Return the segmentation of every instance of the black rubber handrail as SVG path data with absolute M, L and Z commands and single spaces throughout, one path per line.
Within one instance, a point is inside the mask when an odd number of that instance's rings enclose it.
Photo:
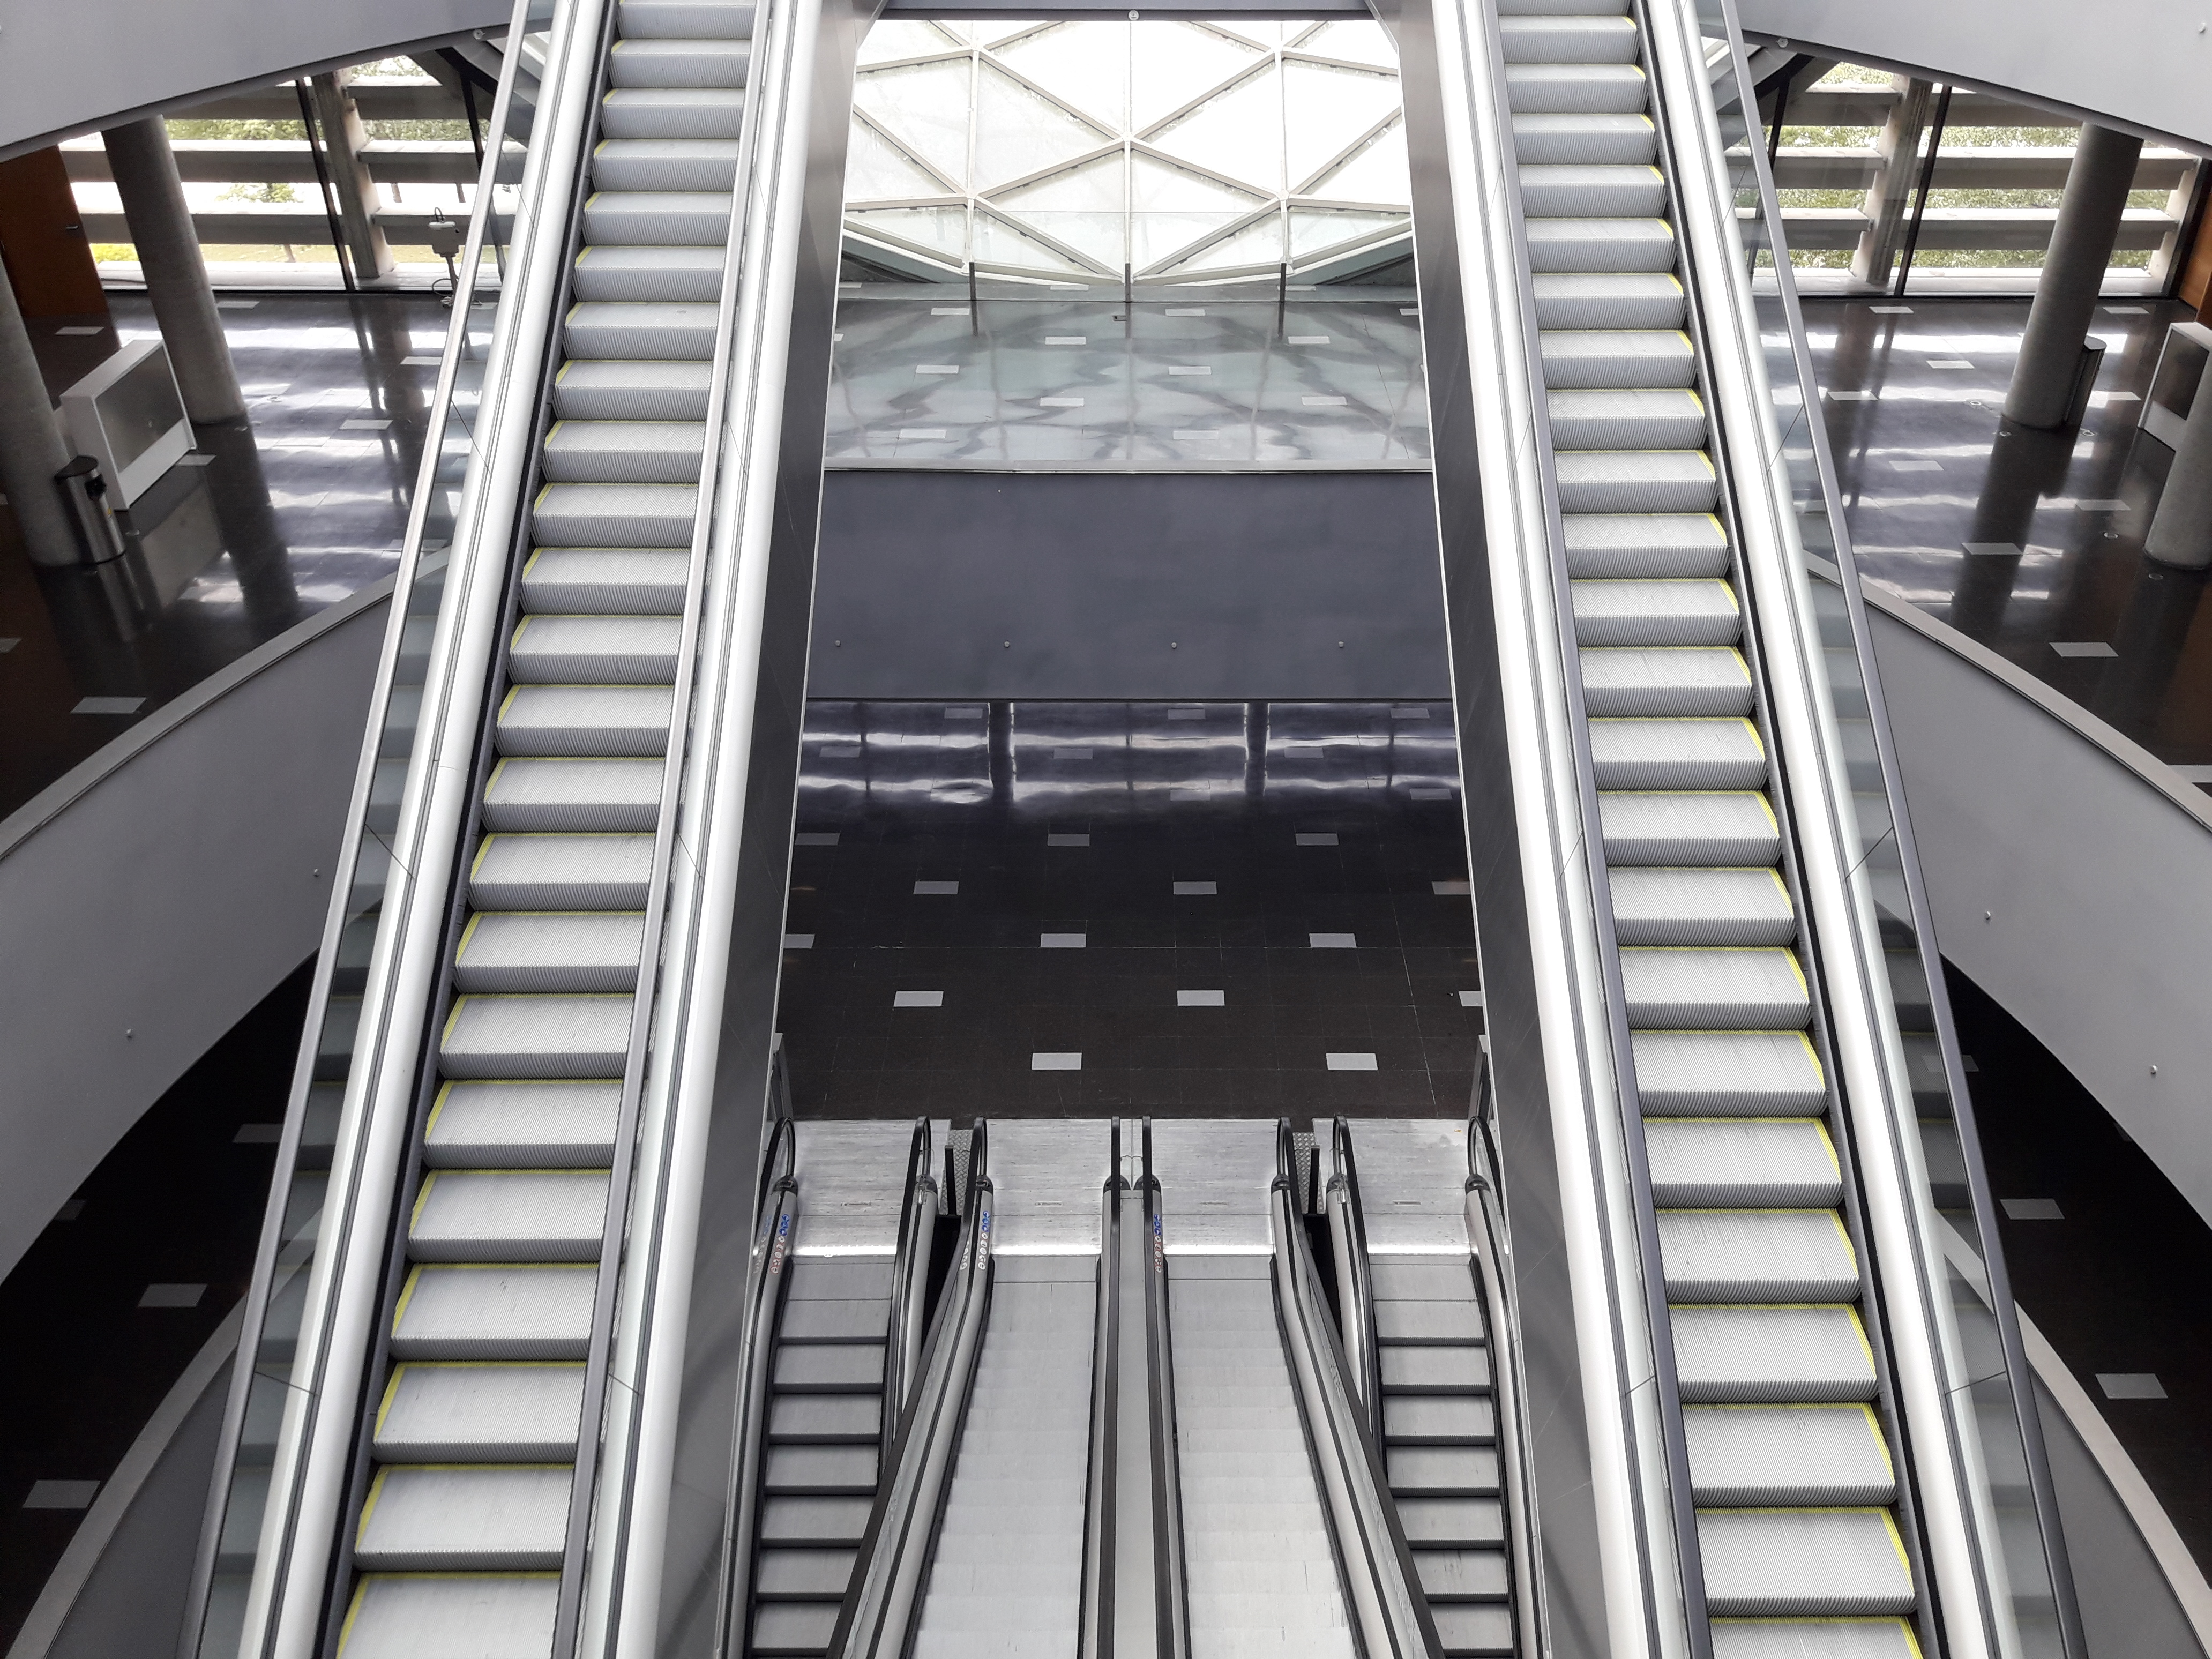
M 1190 1659 L 1190 1644 L 1187 1561 L 1182 1520 L 1170 1292 L 1160 1183 L 1154 1170 L 1151 1121 L 1142 1121 L 1140 1190 L 1144 1204 L 1147 1264 L 1145 1287 L 1151 1447 L 1157 1652 L 1160 1659 Z
M 789 1282 L 788 1266 L 799 1214 L 799 1189 L 790 1164 L 794 1140 L 789 1119 L 779 1121 L 771 1149 L 781 1149 L 782 1163 L 761 1206 L 762 1224 L 756 1237 L 748 1284 L 749 1306 L 741 1339 L 744 1346 L 738 1365 L 737 1455 L 732 1459 L 730 1513 L 732 1570 L 718 1608 L 714 1652 L 736 1658 L 746 1647 L 761 1505 L 759 1486 L 766 1450 L 765 1425 L 777 1328 Z
M 929 1268 L 939 1208 L 939 1190 L 934 1176 L 931 1122 L 925 1117 L 916 1119 L 911 1141 L 892 1275 L 891 1300 L 884 1359 L 884 1413 L 886 1425 L 896 1425 L 900 1419 L 919 1366 L 927 1326 Z
M 860 1551 L 856 1572 L 826 1651 L 836 1659 L 902 1659 L 910 1642 L 978 1358 L 990 1301 L 994 1188 L 988 1173 L 987 1128 L 980 1120 L 974 1129 L 967 1186 L 963 1195 L 962 1248 L 894 1447 L 890 1476 L 883 1481 Z
M 1348 1613 L 1365 1659 L 1442 1659 L 1442 1646 L 1389 1488 L 1379 1447 L 1346 1381 L 1348 1370 L 1316 1273 L 1299 1205 L 1295 1139 L 1287 1118 L 1278 1124 L 1278 1170 L 1270 1188 L 1273 1288 L 1279 1327 L 1314 1462 L 1325 1516 L 1334 1536 Z
M 1375 1323 L 1373 1289 L 1367 1236 L 1350 1127 L 1346 1120 L 1337 1118 L 1332 1130 L 1333 1172 L 1327 1185 L 1327 1203 L 1339 1293 L 1340 1328 L 1352 1381 L 1370 1433 L 1380 1437 L 1382 1425 L 1379 1342 Z
M 1078 1625 L 1079 1659 L 1109 1659 L 1115 1650 L 1115 1563 L 1117 1513 L 1121 1267 L 1121 1212 L 1128 1185 L 1121 1174 L 1121 1123 L 1117 1118 L 1110 1126 L 1109 1172 L 1102 1190 L 1101 1246 L 1097 1276 L 1082 1583 Z

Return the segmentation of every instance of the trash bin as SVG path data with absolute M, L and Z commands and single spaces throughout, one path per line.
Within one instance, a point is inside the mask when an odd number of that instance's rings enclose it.
M 56 483 L 62 494 L 77 537 L 80 556 L 86 563 L 100 563 L 121 556 L 125 550 L 123 528 L 118 522 L 107 484 L 98 462 L 90 456 L 76 456 L 56 475 Z
M 2084 421 L 2107 348 L 2106 342 L 2094 337 L 2086 337 L 2073 391 L 2070 395 L 2063 425 L 2065 429 L 2078 429 Z

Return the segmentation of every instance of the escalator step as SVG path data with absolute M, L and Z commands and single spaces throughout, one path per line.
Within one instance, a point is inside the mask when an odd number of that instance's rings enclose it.
M 1552 391 L 1547 399 L 1553 443 L 1561 453 L 1601 451 L 1693 451 L 1705 445 L 1708 430 L 1704 406 L 1696 393 L 1685 388 L 1607 388 Z M 1621 511 L 1675 510 L 1638 507 Z M 1573 511 L 1614 510 L 1577 507 Z
M 605 137 L 630 138 L 684 137 L 738 138 L 746 98 L 743 89 L 713 88 L 619 88 L 611 91 L 603 101 L 601 131 Z
M 750 0 L 619 0 L 618 30 L 623 38 L 629 40 L 662 39 L 690 40 L 750 38 L 754 27 L 755 8 Z
M 498 1261 L 596 1261 L 601 1252 L 609 1176 L 603 1171 L 501 1171 L 434 1170 L 424 1179 L 414 1206 L 408 1237 L 409 1258 L 420 1262 Z
M 1509 63 L 1505 73 L 1511 113 L 1601 114 L 1643 114 L 1649 105 L 1649 87 L 1643 70 L 1633 64 L 1570 64 Z
M 1499 1492 L 1499 1470 L 1496 1451 L 1478 1447 L 1389 1447 L 1385 1453 L 1388 1479 L 1392 1492 L 1400 1497 L 1495 1498 Z
M 1374 1305 L 1376 1340 L 1385 1345 L 1453 1345 L 1480 1342 L 1484 1334 L 1480 1307 L 1470 1298 L 1459 1302 L 1395 1300 L 1377 1297 Z
M 1644 1112 L 1656 1115 L 1804 1116 L 1826 1110 L 1826 1091 L 1823 1072 L 1808 1040 L 1802 1033 L 1648 1031 L 1632 1034 L 1638 1085 Z
M 355 1565 L 363 1571 L 470 1572 L 545 1571 L 559 1567 L 567 1527 L 573 1471 L 567 1466 L 392 1465 L 379 1470 L 364 1505 L 354 1553 Z
M 1625 16 L 1550 14 L 1535 15 L 1501 15 L 1499 33 L 1505 62 L 1514 64 L 1631 64 L 1638 57 L 1638 41 L 1635 23 Z
M 1612 866 L 1771 865 L 1779 854 L 1779 829 L 1765 796 L 1754 789 L 1682 792 L 1613 790 L 1601 794 L 1599 803 L 1606 857 Z
M 609 64 L 610 84 L 615 88 L 693 89 L 742 88 L 746 82 L 751 46 L 743 37 L 626 40 L 615 42 Z
M 1747 665 L 1733 647 L 1586 647 L 1578 654 L 1587 711 L 1593 718 L 1708 718 L 1752 714 L 1753 697 Z
M 1654 720 L 1592 719 L 1588 728 L 1596 787 L 1602 791 L 1729 791 L 1757 788 L 1765 783 L 1768 771 L 1765 747 L 1754 726 L 1742 719 Z
M 1709 1610 L 1715 1617 L 1743 1616 L 1847 1618 L 1908 1613 L 1914 1606 L 1913 1584 L 1905 1553 L 1889 1512 L 1881 1509 L 1794 1510 L 1699 1510 L 1698 1528 Z
M 430 1168 L 605 1168 L 611 1164 L 621 1096 L 619 1082 L 596 1080 L 579 1082 L 448 1082 L 442 1085 L 430 1116 L 424 1139 L 424 1158 Z
M 778 1393 L 848 1394 L 880 1392 L 883 1387 L 884 1351 L 879 1346 L 840 1344 L 800 1345 L 786 1343 L 779 1346 L 773 1366 L 773 1386 Z
M 1781 946 L 1794 942 L 1797 925 L 1789 895 L 1773 867 L 1705 868 L 1630 866 L 1611 871 L 1609 883 L 1617 938 L 1623 945 L 1686 946 Z
M 1848 1306 L 1810 1307 L 1709 1306 L 1674 1308 L 1670 1316 L 1683 1400 L 1692 1404 L 1814 1403 L 1864 1401 L 1875 1398 L 1875 1382 L 1869 1348 L 1855 1310 Z
M 413 1360 L 514 1359 L 569 1360 L 583 1358 L 589 1333 L 597 1274 L 596 1267 L 467 1266 L 417 1266 L 410 1274 L 395 1315 L 391 1351 L 396 1358 Z
M 1734 644 L 1741 635 L 1741 615 L 1731 586 L 1716 580 L 1682 579 L 1657 580 L 1584 580 L 1573 583 L 1571 589 L 1577 642 L 1586 646 L 1639 644 L 1675 646 Z
M 568 757 L 662 756 L 665 752 L 672 716 L 672 692 L 666 686 L 568 685 L 527 684 L 511 689 L 502 704 L 494 737 L 501 756 Z
M 1485 1396 L 1462 1395 L 1387 1397 L 1383 1400 L 1384 1439 L 1395 1445 L 1488 1445 L 1495 1440 L 1495 1420 L 1492 1402 Z
M 521 577 L 521 602 L 526 610 L 535 612 L 681 615 L 690 561 L 688 551 L 584 548 L 538 548 L 532 552 Z
M 544 476 L 551 482 L 596 483 L 697 483 L 705 434 L 704 424 L 674 421 L 562 420 L 550 433 L 544 451 Z
M 1447 1603 L 1432 1608 L 1438 1639 L 1444 1655 L 1475 1659 L 1479 1656 L 1508 1656 L 1515 1652 L 1515 1625 L 1509 1607 L 1499 1606 Z
M 1556 457 L 1561 507 L 1565 513 L 1707 513 L 1717 501 L 1717 482 L 1710 459 L 1697 449 L 1606 449 L 1561 452 Z
M 1540 347 L 1547 387 L 1555 390 L 1687 389 L 1694 380 L 1694 358 L 1687 337 L 1678 330 L 1550 330 L 1540 334 Z M 1719 574 L 1710 570 L 1686 574 Z
M 368 1575 L 360 1579 L 344 1623 L 345 1659 L 428 1659 L 428 1656 L 467 1655 L 472 1659 L 542 1659 L 554 1645 L 559 1585 L 554 1576 Z
M 1627 1017 L 1632 1028 L 1641 1030 L 1801 1030 L 1810 1019 L 1810 1004 L 1805 980 L 1792 952 L 1781 949 L 1679 949 L 1630 946 L 1620 953 Z
M 872 1506 L 872 1498 L 770 1496 L 762 1503 L 759 1536 L 763 1546 L 830 1547 L 857 1545 L 866 1531 Z
M 1491 1382 L 1489 1350 L 1480 1346 L 1419 1346 L 1388 1345 L 1378 1349 L 1382 1385 L 1386 1397 L 1457 1395 L 1487 1394 Z
M 626 303 L 717 304 L 722 289 L 726 256 L 723 246 L 617 246 L 585 248 L 575 263 L 571 295 L 575 301 Z
M 871 1446 L 805 1445 L 771 1445 L 763 1475 L 764 1492 L 780 1495 L 817 1496 L 874 1495 L 878 1482 L 878 1452 Z
M 1659 1118 L 1647 1120 L 1644 1127 L 1656 1203 L 1664 1207 L 1809 1207 L 1840 1202 L 1841 1176 L 1836 1153 L 1820 1120 Z
M 1661 1210 L 1656 1213 L 1657 1229 L 1669 1300 L 1684 1304 L 1839 1302 L 1856 1298 L 1861 1287 L 1857 1258 L 1836 1212 L 1831 1209 L 1757 1210 Z
M 471 994 L 456 1000 L 440 1047 L 441 1072 L 451 1079 L 601 1079 L 620 1076 L 628 1051 L 633 997 L 624 994 L 555 997 Z
M 787 1301 L 778 1333 L 781 1341 L 813 1343 L 871 1342 L 879 1345 L 885 1340 L 890 1310 L 887 1304 L 868 1297 L 859 1298 L 796 1300 Z
M 770 1401 L 767 1432 L 769 1442 L 841 1444 L 876 1443 L 882 1432 L 881 1395 L 784 1395 Z
M 802 1601 L 842 1598 L 848 1588 L 858 1556 L 850 1549 L 815 1549 L 777 1548 L 762 1552 L 754 1579 L 754 1595 L 763 1601 Z
M 1715 1621 L 1711 1626 L 1715 1659 L 1922 1659 L 1923 1650 L 1905 1620 L 1893 1619 L 1825 1622 L 1817 1626 L 1802 1620 L 1765 1621 L 1737 1618 Z
M 600 835 L 597 836 L 495 834 L 484 839 L 469 872 L 471 908 L 482 910 L 563 909 L 641 910 L 645 905 L 653 852 L 653 837 L 641 835 Z
M 1378 1256 L 1372 1261 L 1370 1270 L 1374 1297 L 1378 1301 L 1464 1304 L 1473 1309 L 1474 1289 L 1470 1268 L 1465 1262 L 1415 1261 Z
M 484 828 L 496 833 L 650 833 L 657 822 L 664 763 L 658 758 L 514 757 L 500 760 L 487 782 L 483 817 Z
M 1613 216 L 1602 218 L 1533 218 L 1527 221 L 1527 242 L 1533 271 L 1551 274 L 1660 274 L 1673 270 L 1677 252 L 1673 228 L 1664 221 L 1655 217 Z M 1668 384 L 1675 382 L 1626 382 Z
M 614 192 L 684 192 L 718 193 L 726 198 L 734 188 L 738 144 L 733 138 L 638 138 L 605 137 L 593 149 L 591 167 L 592 185 L 599 191 Z
M 1463 1548 L 1502 1544 L 1505 1539 L 1502 1508 L 1496 1499 L 1413 1497 L 1398 1499 L 1397 1508 L 1409 1547 L 1430 1547 Z
M 1686 319 L 1686 298 L 1679 280 L 1671 271 L 1659 272 L 1558 272 L 1534 275 L 1531 287 L 1539 328 L 1542 330 L 1679 330 Z
M 1729 1507 L 1885 1504 L 1895 1501 L 1895 1474 L 1879 1422 L 1864 1404 L 1827 1406 L 1693 1407 L 1683 1413 L 1696 1503 L 1702 1507 Z
M 1504 1601 L 1509 1593 L 1509 1570 L 1504 1553 L 1498 1550 L 1416 1548 L 1412 1552 L 1416 1571 L 1424 1591 L 1433 1605 L 1474 1601 Z
M 729 194 L 711 191 L 602 191 L 586 198 L 582 213 L 584 235 L 592 245 L 681 246 L 724 247 L 728 241 L 732 199 Z
M 1711 515 L 1617 515 L 1577 514 L 1565 521 L 1564 539 L 1570 575 L 1575 579 L 1605 578 L 1670 579 L 1723 576 L 1730 568 L 1728 544 L 1717 520 Z
M 711 364 L 708 361 L 645 356 L 633 358 L 571 359 L 556 377 L 555 410 L 562 420 L 704 420 L 707 412 Z M 615 336 L 611 326 L 606 331 L 607 338 L 629 339 L 629 335 Z
M 714 303 L 611 303 L 586 300 L 573 304 L 564 321 L 564 349 L 571 360 L 692 361 L 703 364 L 712 362 L 719 310 Z
M 791 1279 L 786 1301 L 873 1299 L 887 1304 L 891 1292 L 892 1262 L 890 1258 L 831 1258 L 802 1254 L 793 1260 L 789 1269 Z
M 777 1659 L 795 1659 L 825 1652 L 833 1635 L 840 1610 L 840 1602 L 762 1601 L 753 1613 L 751 1653 Z
M 550 546 L 631 547 L 644 549 L 688 549 L 690 544 L 696 503 L 696 489 L 684 485 L 612 484 L 547 484 L 532 505 L 532 528 L 538 544 Z
M 1533 163 L 1522 157 L 1517 176 L 1525 212 L 1531 221 L 1546 218 L 1606 219 L 1655 218 L 1664 213 L 1668 204 L 1664 179 L 1646 160 L 1625 163 L 1600 162 Z M 1557 120 L 1563 118 L 1529 118 Z
M 457 951 L 454 983 L 464 993 L 584 994 L 634 990 L 642 948 L 642 915 L 636 912 L 478 912 L 468 921 Z
M 525 616 L 515 629 L 508 650 L 508 678 L 515 684 L 665 685 L 672 681 L 681 636 L 681 621 L 666 616 L 541 615 Z
M 569 1462 L 574 1457 L 584 1380 L 581 1364 L 510 1363 L 469 1364 L 409 1363 L 395 1369 L 376 1418 L 374 1446 L 381 1462 Z
M 1651 164 L 1656 155 L 1656 131 L 1648 114 L 1531 114 L 1513 116 L 1511 122 L 1516 159 L 1522 165 L 1601 165 Z

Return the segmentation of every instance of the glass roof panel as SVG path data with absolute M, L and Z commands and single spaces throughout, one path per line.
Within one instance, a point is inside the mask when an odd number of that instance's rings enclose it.
M 1280 77 L 1271 62 L 1185 117 L 1151 136 L 1149 142 L 1165 153 L 1205 166 L 1272 194 L 1283 189 L 1284 116 Z
M 848 203 L 931 198 L 957 194 L 885 139 L 872 125 L 856 120 L 853 125 L 848 164 L 846 193 Z
M 994 198 L 992 207 L 1009 217 L 1035 227 L 1054 241 L 1085 254 L 1103 270 L 1117 272 L 1125 259 L 1125 157 L 1116 153 Z
M 1178 275 L 1255 265 L 1276 264 L 1281 258 L 1281 215 L 1271 212 L 1260 221 L 1194 253 L 1167 269 Z
M 864 39 L 857 60 L 860 66 L 946 52 L 962 44 L 945 30 L 945 26 L 927 21 L 895 20 L 877 23 Z
M 1127 26 L 1061 22 L 1009 44 L 996 54 L 1003 62 L 1084 115 L 1119 134 L 1127 131 L 1129 60 Z
M 1395 71 L 1398 66 L 1397 56 L 1386 32 L 1378 22 L 1369 21 L 1332 21 L 1311 35 L 1296 42 L 1296 49 L 1342 60 L 1370 64 Z
M 1380 121 L 1398 112 L 1400 87 L 1395 76 L 1366 73 L 1290 60 L 1284 63 L 1285 97 L 1284 135 L 1287 175 L 1294 185 L 1304 182 Z
M 969 112 L 971 68 L 969 61 L 954 61 L 863 72 L 855 80 L 855 104 L 886 131 L 896 135 L 903 146 L 963 188 L 968 184 Z
M 979 190 L 1019 179 L 1100 147 L 1113 137 L 1106 129 L 1086 124 L 988 61 L 981 67 L 976 89 L 973 181 Z
M 1130 120 L 1135 131 L 1141 131 L 1220 85 L 1259 60 L 1261 54 L 1251 46 L 1231 41 L 1212 30 L 1185 21 L 1138 22 L 1124 25 L 1132 82 Z M 1115 26 L 1100 25 L 1102 31 Z
M 913 246 L 958 264 L 965 261 L 968 210 L 964 205 L 910 209 L 848 210 L 846 221 L 862 234 L 880 234 Z
M 1085 268 L 1013 222 L 988 212 L 977 212 L 975 223 L 976 249 L 975 257 L 980 261 L 1048 271 L 1079 271 Z M 1038 229 L 1048 235 L 1063 229 L 1082 230 L 1076 222 L 1084 216 L 1068 216 L 1060 223 L 1040 222 Z
M 1407 222 L 1404 215 L 1293 208 L 1290 214 L 1292 256 L 1303 260 L 1342 245 L 1361 241 L 1378 233 L 1403 227 Z
M 1402 121 L 1391 127 L 1302 194 L 1371 204 L 1410 204 L 1410 185 L 1405 129 Z

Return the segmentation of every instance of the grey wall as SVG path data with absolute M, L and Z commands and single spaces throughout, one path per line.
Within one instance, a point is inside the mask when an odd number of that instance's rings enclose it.
M 1426 474 L 1060 475 L 836 471 L 827 477 L 823 507 L 809 696 L 832 698 L 1444 699 L 1452 688 L 1445 649 L 1432 481 Z
M 2143 775 L 2157 764 L 2112 733 L 2091 740 L 2099 722 L 2078 709 L 2063 720 L 2041 701 L 2054 698 L 1945 627 L 1871 591 L 1876 652 L 1941 950 L 2035 1035 L 2104 1105 L 2206 1218 L 2212 1222 L 2212 827 Z
M 359 760 L 368 695 L 388 610 L 388 592 L 333 606 L 161 710 L 0 825 L 0 1278 L 140 1115 L 216 1041 L 319 945 L 339 831 Z
M 0 158 L 57 138 L 110 125 L 119 118 L 245 83 L 270 81 L 305 67 L 364 61 L 413 43 L 480 27 L 503 27 L 511 18 L 511 0 L 0 0 Z
M 1738 0 L 1744 30 L 1783 38 L 1821 55 L 1915 67 L 1989 89 L 2004 91 L 2212 147 L 2212 102 L 2203 93 L 2212 76 L 2212 32 L 2204 31 L 2207 9 L 2168 0 L 2100 0 L 2090 7 L 2072 0 Z

